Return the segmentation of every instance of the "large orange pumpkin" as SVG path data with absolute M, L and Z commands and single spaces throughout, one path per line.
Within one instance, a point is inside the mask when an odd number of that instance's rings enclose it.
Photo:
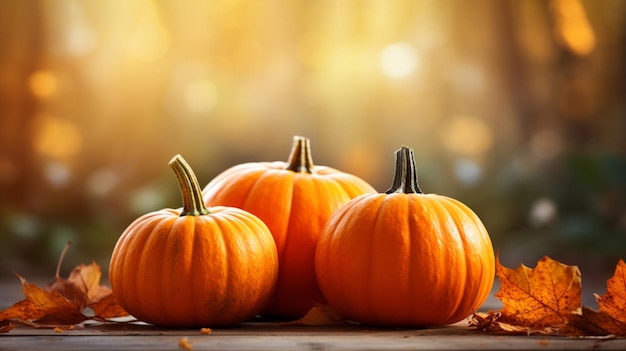
M 226 170 L 213 179 L 203 190 L 206 204 L 210 206 L 221 205 L 239 207 L 260 217 L 268 226 L 274 237 L 277 246 L 280 265 L 279 276 L 275 292 L 264 311 L 265 315 L 278 317 L 297 318 L 302 316 L 317 303 L 324 302 L 316 282 L 314 268 L 314 256 L 318 237 L 325 222 L 335 210 L 355 196 L 376 191 L 363 180 L 355 176 L 329 167 L 314 165 L 312 159 L 309 139 L 296 135 L 288 162 L 256 162 L 240 164 Z
M 396 173 L 392 187 L 386 193 L 362 195 L 350 201 L 330 218 L 319 239 L 316 255 L 316 272 L 319 285 L 329 305 L 346 318 L 366 324 L 399 327 L 421 327 L 447 324 L 459 321 L 471 314 L 484 302 L 492 286 L 495 273 L 495 260 L 491 240 L 481 221 L 471 209 L 457 200 L 439 195 L 422 193 L 418 186 L 413 151 L 406 146 L 397 151 Z
M 215 207 L 207 209 L 203 201 L 200 186 L 190 167 L 179 155 L 169 163 L 177 175 L 184 203 L 183 209 L 165 209 L 149 213 L 135 220 L 121 235 L 112 254 L 109 270 L 109 277 L 114 296 L 124 309 L 139 320 L 158 325 L 172 327 L 226 326 L 236 324 L 257 314 L 268 300 L 275 284 L 278 272 L 278 258 L 275 243 L 267 226 L 257 217 L 240 209 L 229 207 Z

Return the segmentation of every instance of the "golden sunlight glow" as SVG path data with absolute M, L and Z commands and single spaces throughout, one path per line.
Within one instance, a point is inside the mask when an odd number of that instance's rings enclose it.
M 52 72 L 48 70 L 40 70 L 33 73 L 29 78 L 28 84 L 31 91 L 33 95 L 39 98 L 46 98 L 52 96 L 57 91 L 58 87 L 58 81 L 56 75 Z
M 40 155 L 55 158 L 66 158 L 74 155 L 79 151 L 82 146 L 83 141 L 81 133 L 78 129 L 71 121 L 46 114 L 40 114 L 33 119 L 32 124 L 34 150 Z
M 493 140 L 493 136 L 491 131 L 484 121 L 470 116 L 456 116 L 445 126 L 440 135 L 441 141 L 449 150 L 463 155 L 472 156 L 480 155 L 488 150 L 492 146 Z
M 556 31 L 557 37 L 562 44 L 575 54 L 582 56 L 590 54 L 595 48 L 596 41 L 594 32 L 588 19 L 583 5 L 580 0 L 554 0 L 552 4 L 554 9 L 556 25 Z
M 381 53 L 380 62 L 381 67 L 385 75 L 389 77 L 398 79 L 410 76 L 416 69 L 419 63 L 419 57 L 416 48 L 410 44 L 403 42 L 396 42 L 385 47 Z
M 319 30 L 317 31 L 310 31 L 305 33 L 298 39 L 296 48 L 299 60 L 308 67 L 317 68 L 322 67 L 325 62 L 325 54 L 328 49 L 324 47 L 326 34 Z
M 187 110 L 192 113 L 199 114 L 210 112 L 215 107 L 217 99 L 217 90 L 214 84 L 209 79 L 200 79 L 190 83 L 184 90 L 184 103 Z
M 129 36 L 127 46 L 128 52 L 131 57 L 140 61 L 153 61 L 162 57 L 168 51 L 170 44 L 170 37 L 167 30 L 161 21 L 157 7 L 153 1 L 148 1 L 144 3 L 143 13 L 135 25 Z

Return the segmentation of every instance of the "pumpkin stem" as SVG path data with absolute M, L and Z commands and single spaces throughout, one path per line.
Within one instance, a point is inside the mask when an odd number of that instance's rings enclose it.
M 289 159 L 288 164 L 285 168 L 286 170 L 290 170 L 294 172 L 311 174 L 314 173 L 314 165 L 312 160 L 310 142 L 308 138 L 300 136 L 294 136 L 294 140 Z
M 413 150 L 406 146 L 402 146 L 401 149 L 396 151 L 396 165 L 393 183 L 390 189 L 386 191 L 386 194 L 397 193 L 403 193 L 408 194 L 415 193 L 420 194 L 424 193 L 420 189 L 418 183 L 416 167 Z
M 204 203 L 200 186 L 198 180 L 189 164 L 185 161 L 181 155 L 176 155 L 170 160 L 169 165 L 174 171 L 176 175 L 182 197 L 183 205 L 181 216 L 189 215 L 194 216 L 209 214 L 209 210 Z

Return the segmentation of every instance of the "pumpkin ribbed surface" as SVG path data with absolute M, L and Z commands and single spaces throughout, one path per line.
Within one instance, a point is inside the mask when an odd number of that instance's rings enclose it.
M 386 193 L 361 195 L 346 204 L 330 218 L 319 239 L 316 256 L 316 272 L 319 285 L 330 306 L 346 318 L 367 324 L 387 326 L 418 327 L 447 324 L 459 321 L 471 314 L 484 302 L 492 287 L 495 271 L 495 259 L 491 241 L 485 228 L 476 214 L 461 202 L 441 195 L 420 193 L 416 183 L 406 187 L 412 176 L 394 182 L 394 190 Z
M 149 213 L 138 218 L 123 232 L 113 251 L 109 268 L 109 280 L 115 297 L 123 308 L 138 319 L 153 324 L 172 327 L 224 326 L 236 324 L 257 314 L 266 303 L 274 287 L 278 273 L 278 258 L 273 238 L 266 225 L 256 216 L 237 208 L 216 206 L 208 209 L 203 204 L 199 187 L 194 177 L 195 186 L 181 185 L 185 206 L 181 209 L 165 209 Z M 179 178 L 182 184 L 190 179 Z
M 213 179 L 203 190 L 205 202 L 209 206 L 223 205 L 241 208 L 261 218 L 268 226 L 276 242 L 279 260 L 279 275 L 275 292 L 264 310 L 265 315 L 295 318 L 299 318 L 317 303 L 325 303 L 319 290 L 315 276 L 314 261 L 318 238 L 325 223 L 335 210 L 353 198 L 364 193 L 372 193 L 376 191 L 363 180 L 355 176 L 330 167 L 313 165 L 310 156 L 309 139 L 296 137 L 289 162 L 254 162 L 237 165 L 226 170 Z

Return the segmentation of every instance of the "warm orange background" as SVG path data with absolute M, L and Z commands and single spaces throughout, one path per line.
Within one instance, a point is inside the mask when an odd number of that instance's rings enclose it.
M 483 219 L 505 263 L 533 265 L 542 255 L 611 272 L 619 257 L 626 257 L 626 81 L 625 72 L 626 2 L 618 0 L 501 1 L 497 0 L 450 1 L 250 1 L 1 1 L 0 6 L 0 275 L 32 270 L 51 272 L 61 247 L 70 239 L 74 244 L 64 266 L 95 260 L 106 268 L 112 247 L 123 229 L 136 217 L 148 211 L 180 205 L 178 189 L 167 161 L 178 152 L 194 167 L 202 186 L 224 169 L 240 162 L 286 160 L 294 134 L 311 138 L 314 161 L 361 176 L 382 192 L 391 184 L 394 151 L 404 144 L 415 149 L 422 190 L 455 197 L 472 207 Z

